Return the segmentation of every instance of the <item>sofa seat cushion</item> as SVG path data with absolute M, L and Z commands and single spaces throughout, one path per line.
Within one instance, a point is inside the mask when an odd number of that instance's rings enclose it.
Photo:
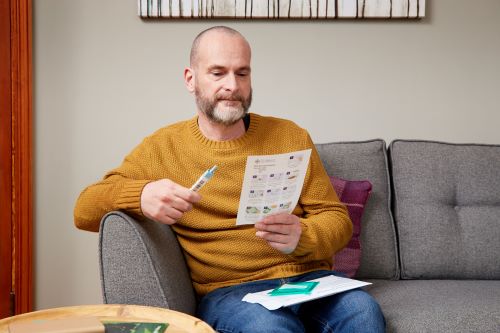
M 381 306 L 387 322 L 387 332 L 494 332 L 499 332 L 500 326 L 500 281 L 494 280 L 401 280 L 397 281 L 371 280 L 373 284 L 365 288 L 378 301 Z
M 459 144 L 425 141 L 396 140 L 392 142 L 389 149 L 392 167 L 394 194 L 394 215 L 399 236 L 402 278 L 413 279 L 500 279 L 500 145 Z
M 376 140 L 352 142 L 340 142 L 316 144 L 317 149 L 328 175 L 350 180 L 368 180 L 372 185 L 372 192 L 363 212 L 361 227 L 360 243 L 363 249 L 360 266 L 356 278 L 398 279 L 399 275 L 395 232 L 390 207 L 390 188 L 386 145 L 383 140 L 377 139 Z

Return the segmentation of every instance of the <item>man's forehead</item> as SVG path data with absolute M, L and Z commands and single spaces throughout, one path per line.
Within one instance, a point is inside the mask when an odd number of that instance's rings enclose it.
M 227 39 L 221 38 L 210 40 L 206 38 L 200 46 L 198 52 L 198 60 L 206 63 L 207 61 L 209 66 L 219 66 L 223 67 L 234 62 L 238 63 L 238 66 L 244 66 L 249 67 L 250 65 L 251 51 L 248 45 L 244 39 L 234 37 Z
M 210 32 L 200 40 L 200 50 L 206 49 L 217 48 L 228 48 L 228 44 L 237 45 L 241 45 L 242 47 L 250 49 L 249 45 L 245 38 L 238 34 L 233 34 L 225 32 L 221 32 L 213 31 L 215 32 Z

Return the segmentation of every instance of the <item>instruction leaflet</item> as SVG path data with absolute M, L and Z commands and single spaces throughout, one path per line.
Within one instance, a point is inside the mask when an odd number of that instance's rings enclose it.
M 268 215 L 282 213 L 291 213 L 297 204 L 301 193 L 311 153 L 311 149 L 281 154 L 271 155 L 249 156 L 247 160 L 240 200 L 237 218 L 236 225 L 254 224 Z
M 309 293 L 286 294 L 278 296 L 272 294 L 273 290 L 265 290 L 260 292 L 250 293 L 246 294 L 241 301 L 260 304 L 270 310 L 275 310 L 279 308 L 309 301 L 321 298 L 353 289 L 371 285 L 371 283 L 332 275 L 308 281 L 309 282 L 316 282 L 319 284 Z

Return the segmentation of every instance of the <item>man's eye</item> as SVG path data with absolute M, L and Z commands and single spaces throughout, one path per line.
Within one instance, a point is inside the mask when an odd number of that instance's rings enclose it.
M 238 72 L 237 75 L 243 77 L 247 76 L 250 74 L 247 72 Z
M 212 72 L 212 75 L 216 76 L 220 76 L 224 74 L 221 72 Z

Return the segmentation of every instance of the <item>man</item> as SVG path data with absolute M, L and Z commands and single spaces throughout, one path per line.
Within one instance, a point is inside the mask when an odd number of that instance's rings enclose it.
M 197 315 L 221 332 L 327 332 L 380 332 L 384 330 L 384 319 L 376 302 L 363 290 L 355 290 L 290 307 L 270 311 L 260 305 L 242 301 L 243 296 L 249 293 L 275 288 L 286 282 L 305 281 L 332 274 L 332 255 L 345 246 L 351 236 L 352 226 L 345 208 L 338 200 L 308 133 L 290 121 L 248 113 L 252 98 L 251 75 L 251 50 L 247 41 L 238 31 L 225 27 L 214 27 L 199 34 L 193 42 L 190 59 L 190 67 L 184 70 L 186 88 L 196 97 L 197 115 L 192 119 L 165 127 L 148 137 L 126 157 L 121 166 L 108 173 L 102 181 L 90 186 L 82 192 L 75 208 L 75 223 L 79 228 L 94 231 L 99 230 L 99 221 L 106 212 L 113 210 L 123 210 L 148 223 L 164 223 L 172 226 L 184 252 L 195 290 L 200 298 Z M 291 214 L 270 215 L 254 225 L 239 226 L 235 224 L 246 161 L 250 155 L 270 155 L 296 151 L 313 149 L 299 202 Z M 213 165 L 219 166 L 216 175 L 201 191 L 202 195 L 189 189 L 199 176 Z

